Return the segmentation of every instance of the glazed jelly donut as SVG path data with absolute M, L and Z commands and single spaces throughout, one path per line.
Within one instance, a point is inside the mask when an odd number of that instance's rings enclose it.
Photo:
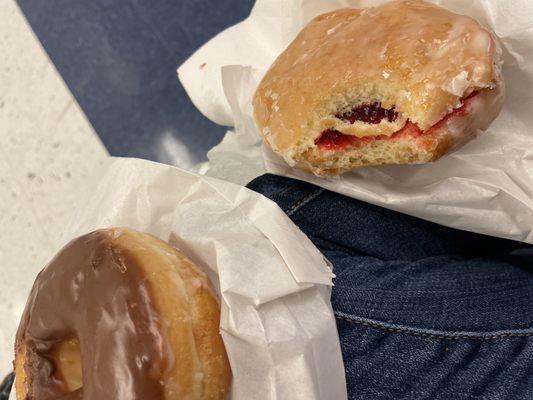
M 205 274 L 178 250 L 151 235 L 121 228 L 111 228 L 90 233 L 72 241 L 62 249 L 38 276 L 29 297 L 17 334 L 15 348 L 15 363 L 17 400 L 83 399 L 88 400 L 225 399 L 228 393 L 231 374 L 226 352 L 219 331 L 220 308 L 215 294 Z
M 487 128 L 498 115 L 503 106 L 505 89 L 502 73 L 502 52 L 495 34 L 472 18 L 455 13 L 432 3 L 420 0 L 396 0 L 365 9 L 343 8 L 318 16 L 309 23 L 272 65 L 257 88 L 253 101 L 256 123 L 267 145 L 286 160 L 288 164 L 321 175 L 339 174 L 360 167 L 389 164 L 420 164 L 434 161 L 465 144 Z

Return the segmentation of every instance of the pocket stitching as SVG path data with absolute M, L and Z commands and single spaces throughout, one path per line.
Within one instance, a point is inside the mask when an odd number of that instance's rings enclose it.
M 321 188 L 314 191 L 301 199 L 286 211 L 286 215 L 290 217 L 292 215 L 302 207 L 320 195 L 326 190 L 322 188 Z
M 339 320 L 354 324 L 385 331 L 391 333 L 399 333 L 419 337 L 423 337 L 435 339 L 454 340 L 466 340 L 489 341 L 512 338 L 525 338 L 533 337 L 533 328 L 528 328 L 517 330 L 499 331 L 483 333 L 473 332 L 450 332 L 416 328 L 411 328 L 406 326 L 394 325 L 374 320 L 358 317 L 351 316 L 335 310 L 335 318 Z

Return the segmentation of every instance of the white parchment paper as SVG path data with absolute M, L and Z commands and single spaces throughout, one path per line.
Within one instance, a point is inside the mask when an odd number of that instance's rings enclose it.
M 273 61 L 310 19 L 323 12 L 346 6 L 361 7 L 376 5 L 385 2 L 379 0 L 257 0 L 249 19 L 221 33 L 201 48 L 178 70 L 180 79 L 194 103 L 206 116 L 219 123 L 235 127 L 209 155 L 210 167 L 208 174 L 243 184 L 266 171 L 301 179 L 362 200 L 456 228 L 533 243 L 533 0 L 437 0 L 433 1 L 456 12 L 472 16 L 493 29 L 503 42 L 505 63 L 503 71 L 507 86 L 507 100 L 503 111 L 487 132 L 458 151 L 432 164 L 375 167 L 359 169 L 336 178 L 320 178 L 289 167 L 278 157 L 263 146 L 252 117 L 251 98 L 262 76 Z
M 346 399 L 345 377 L 337 331 L 330 300 L 332 272 L 328 263 L 319 251 L 274 202 L 241 186 L 144 160 L 111 158 L 88 185 L 88 191 L 82 195 L 77 214 L 65 230 L 60 248 L 73 238 L 99 228 L 121 226 L 151 233 L 181 249 L 208 273 L 221 298 L 221 331 L 231 364 L 233 379 L 231 400 L 303 399 Z

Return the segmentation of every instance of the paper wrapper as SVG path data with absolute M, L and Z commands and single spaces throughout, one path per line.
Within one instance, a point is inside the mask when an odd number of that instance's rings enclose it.
M 213 121 L 235 127 L 209 155 L 211 165 L 207 174 L 242 183 L 265 171 L 301 179 L 355 198 L 456 228 L 533 243 L 533 61 L 533 2 L 529 0 L 439 0 L 434 2 L 456 12 L 471 16 L 493 29 L 501 39 L 504 50 L 504 76 L 507 86 L 507 100 L 501 115 L 484 134 L 458 151 L 432 164 L 389 166 L 357 169 L 338 178 L 320 178 L 292 168 L 266 148 L 261 148 L 261 141 L 253 120 L 251 100 L 256 87 L 269 66 L 307 22 L 316 15 L 341 7 L 365 7 L 380 4 L 384 1 L 330 0 L 258 0 L 248 19 L 218 35 L 196 52 L 178 71 L 180 79 L 196 106 Z
M 346 399 L 345 378 L 339 341 L 330 299 L 332 273 L 328 263 L 319 251 L 274 202 L 244 187 L 148 161 L 112 158 L 96 176 L 85 196 L 86 204 L 80 204 L 79 211 L 65 231 L 61 247 L 72 239 L 99 228 L 122 226 L 150 233 L 178 247 L 207 272 L 221 299 L 221 331 L 230 361 L 233 376 L 231 400 L 264 399 Z

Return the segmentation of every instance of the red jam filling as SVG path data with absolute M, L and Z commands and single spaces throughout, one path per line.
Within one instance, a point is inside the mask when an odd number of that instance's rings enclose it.
M 461 106 L 451 112 L 438 122 L 426 131 L 422 131 L 417 124 L 413 123 L 408 120 L 404 126 L 398 131 L 389 136 L 385 135 L 358 137 L 350 135 L 346 135 L 339 131 L 334 129 L 328 129 L 322 132 L 320 136 L 315 140 L 315 144 L 322 149 L 331 150 L 342 150 L 348 147 L 359 147 L 377 140 L 387 140 L 396 139 L 402 137 L 416 137 L 428 134 L 452 117 L 462 116 L 466 114 L 468 106 L 469 100 L 476 96 L 479 92 L 474 92 L 462 100 Z M 380 103 L 375 103 L 370 105 L 365 105 L 355 108 L 349 112 L 341 115 L 336 115 L 336 117 L 352 124 L 356 121 L 362 121 L 371 124 L 377 124 L 386 118 L 389 122 L 393 122 L 398 117 L 398 113 L 393 108 L 389 109 L 382 109 Z
M 349 111 L 342 114 L 335 114 L 336 118 L 340 119 L 346 122 L 353 124 L 357 121 L 364 122 L 370 124 L 379 124 L 382 120 L 386 119 L 390 122 L 396 121 L 398 114 L 393 107 L 389 109 L 382 108 L 380 102 L 376 102 L 372 104 L 364 104 Z

